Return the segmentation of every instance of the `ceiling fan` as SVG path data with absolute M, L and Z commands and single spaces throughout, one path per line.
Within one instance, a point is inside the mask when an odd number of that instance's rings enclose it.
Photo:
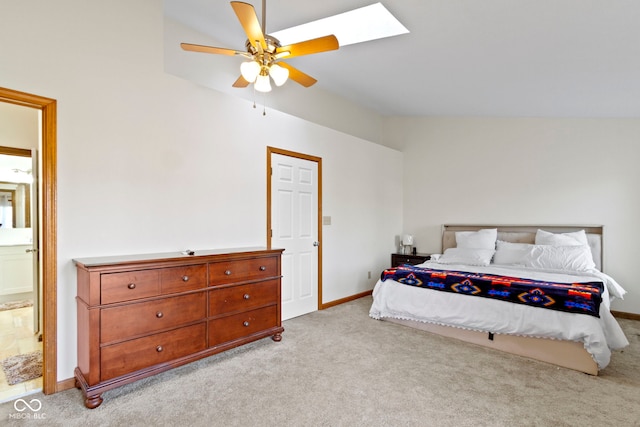
M 185 43 L 181 43 L 182 49 L 197 52 L 245 57 L 249 60 L 241 64 L 241 76 L 234 82 L 233 87 L 243 88 L 254 82 L 255 91 L 266 92 L 271 91 L 270 76 L 277 86 L 281 86 L 289 78 L 306 87 L 316 84 L 317 80 L 281 60 L 285 59 L 339 49 L 338 39 L 333 35 L 329 35 L 285 46 L 282 46 L 276 38 L 266 34 L 266 0 L 262 0 L 262 24 L 261 26 L 254 8 L 251 4 L 232 0 L 230 3 L 240 22 L 248 38 L 246 42 L 246 51 L 239 51 L 231 49 Z

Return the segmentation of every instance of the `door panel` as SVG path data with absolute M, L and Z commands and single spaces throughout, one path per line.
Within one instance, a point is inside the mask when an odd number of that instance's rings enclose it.
M 299 281 L 300 298 L 313 298 L 317 284 L 315 283 L 313 274 L 314 268 L 314 254 L 310 251 L 299 255 L 300 270 Z
M 277 203 L 278 207 L 277 210 L 278 214 L 277 221 L 278 226 L 277 231 L 277 235 L 279 239 L 292 239 L 294 234 L 293 231 L 293 223 L 294 195 L 292 191 L 281 189 L 277 189 Z

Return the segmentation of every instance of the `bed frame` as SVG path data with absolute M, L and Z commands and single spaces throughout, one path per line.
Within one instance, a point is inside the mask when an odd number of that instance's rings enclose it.
M 415 321 L 388 318 L 384 320 L 467 342 L 568 368 L 593 375 L 598 375 L 598 368 L 595 361 L 580 342 L 487 333 Z M 498 228 L 498 240 L 522 243 L 534 243 L 536 231 L 540 229 L 555 233 L 579 231 L 585 229 L 596 267 L 602 271 L 604 258 L 602 249 L 603 227 L 599 226 L 515 225 L 443 225 L 442 236 L 442 251 L 456 246 L 455 231 L 475 231 L 486 228 Z

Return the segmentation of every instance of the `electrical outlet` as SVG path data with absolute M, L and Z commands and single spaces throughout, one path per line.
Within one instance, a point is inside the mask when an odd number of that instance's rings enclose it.
M 371 271 L 368 271 L 368 279 L 371 279 L 372 275 L 371 276 Z

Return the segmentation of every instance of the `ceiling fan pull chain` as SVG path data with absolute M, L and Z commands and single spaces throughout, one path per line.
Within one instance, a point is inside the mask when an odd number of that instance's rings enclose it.
M 266 116 L 266 100 L 267 94 L 265 91 L 263 99 L 263 116 Z
M 256 94 L 255 85 L 253 87 L 253 108 L 256 109 L 256 105 L 255 98 Z

